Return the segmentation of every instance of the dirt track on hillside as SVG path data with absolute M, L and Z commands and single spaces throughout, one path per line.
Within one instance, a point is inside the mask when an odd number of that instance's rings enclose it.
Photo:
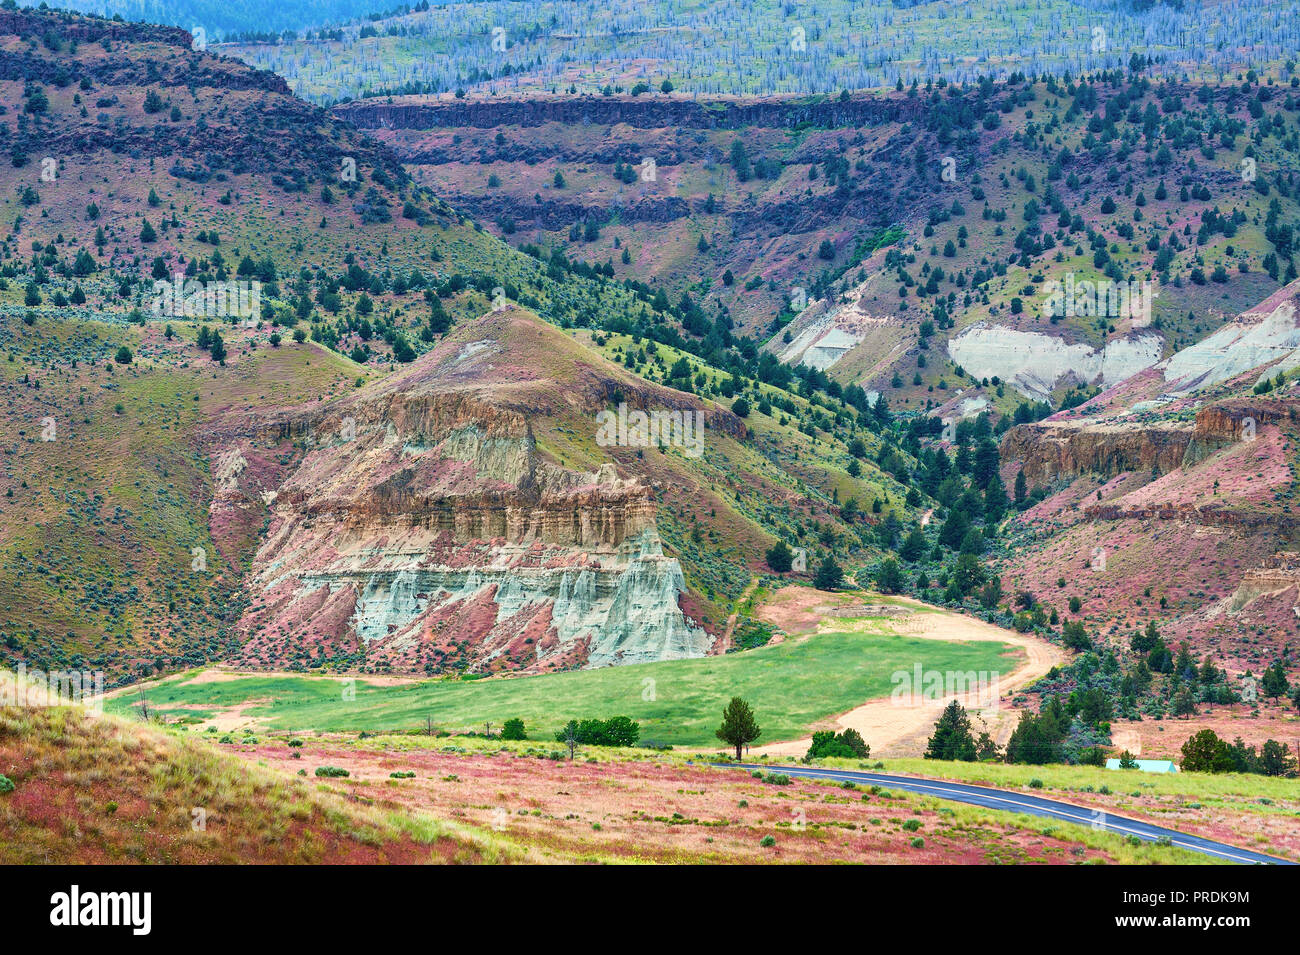
M 995 702 L 987 694 L 974 691 L 945 696 L 939 701 L 873 699 L 835 718 L 826 728 L 857 730 L 871 747 L 872 756 L 913 757 L 922 755 L 927 740 L 944 705 L 955 697 L 967 708 L 976 734 L 985 728 L 999 744 L 1006 744 L 1018 720 L 1018 712 L 1009 706 L 1009 700 L 1022 688 L 1066 660 L 1063 650 L 1037 637 L 1001 628 L 975 618 L 941 610 L 908 598 L 888 598 L 888 603 L 899 607 L 901 614 L 893 624 L 899 635 L 957 642 L 978 641 L 1002 642 L 1020 649 L 1025 656 L 1012 672 L 998 675 Z M 760 618 L 789 630 L 807 633 L 843 631 L 846 623 L 841 619 L 828 620 L 825 615 L 853 604 L 873 603 L 881 599 L 823 592 L 801 587 L 788 587 L 776 593 L 756 614 Z M 777 742 L 751 748 L 750 756 L 804 756 L 811 741 L 809 737 L 798 740 Z
M 1139 756 L 1142 751 L 1141 738 L 1137 731 L 1132 729 L 1124 729 L 1112 728 L 1112 746 L 1122 751 L 1127 750 L 1132 756 Z

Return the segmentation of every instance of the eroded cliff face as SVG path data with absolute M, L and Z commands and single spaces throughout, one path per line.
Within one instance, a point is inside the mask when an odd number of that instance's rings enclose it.
M 952 360 L 977 378 L 999 377 L 1023 394 L 1036 400 L 1050 400 L 1053 390 L 1064 380 L 1112 386 L 1157 363 L 1165 346 L 1161 334 L 1148 331 L 1110 340 L 1103 348 L 1096 348 L 1084 342 L 1069 342 L 1057 336 L 981 322 L 968 328 L 948 342 L 947 349 Z
M 364 657 L 366 668 L 404 672 L 542 670 L 704 656 L 713 642 L 709 634 L 686 619 L 678 603 L 686 585 L 678 561 L 662 554 L 651 491 L 636 480 L 620 478 L 611 463 L 592 473 L 567 469 L 542 459 L 526 415 L 465 390 L 407 387 L 399 383 L 328 409 L 308 424 L 295 423 L 308 450 L 270 502 L 270 522 L 250 575 L 250 603 L 239 625 L 245 641 L 241 663 L 272 666 Z
M 437 637 L 446 635 L 448 618 L 462 618 L 472 632 L 477 622 L 481 645 L 471 669 L 546 669 L 577 663 L 593 667 L 704 655 L 711 642 L 705 633 L 687 623 L 676 601 L 686 586 L 677 560 L 663 556 L 657 533 L 648 529 L 609 552 L 576 560 L 562 550 L 498 544 L 488 548 L 487 561 L 463 567 L 448 566 L 407 553 L 386 561 L 382 568 L 334 564 L 323 572 L 303 575 L 308 592 L 324 587 L 356 594 L 352 623 L 361 641 L 378 656 L 404 668 L 442 662 L 447 653 Z M 477 606 L 483 611 L 476 619 L 465 611 Z
M 625 124 L 634 128 L 734 129 L 747 127 L 792 128 L 802 125 L 852 127 L 919 118 L 925 108 L 919 101 L 877 97 L 863 97 L 842 101 L 830 98 L 818 102 L 776 97 L 747 101 L 729 100 L 703 101 L 684 99 L 585 96 L 580 98 L 532 98 L 520 100 L 458 100 L 450 102 L 424 100 L 418 97 L 396 101 L 359 100 L 337 105 L 332 111 L 361 128 L 388 129 L 462 127 L 538 126 L 550 122 L 606 125 Z
M 1300 553 L 1291 551 L 1278 553 L 1264 559 L 1259 567 L 1247 570 L 1236 590 L 1227 600 L 1225 609 L 1235 614 L 1261 597 L 1273 595 L 1287 595 L 1295 603 L 1294 597 L 1300 592 Z
M 1197 463 L 1222 447 L 1258 434 L 1265 427 L 1295 420 L 1297 410 L 1294 402 L 1260 397 L 1252 397 L 1226 400 L 1205 406 L 1197 410 L 1192 440 L 1185 456 L 1185 464 Z
M 1110 477 L 1125 471 L 1156 471 L 1162 474 L 1198 463 L 1222 448 L 1260 433 L 1265 427 L 1293 421 L 1298 411 L 1292 401 L 1254 397 L 1222 400 L 1198 408 L 1194 423 L 1133 421 L 1101 422 L 1079 421 L 1048 421 L 1014 426 L 1003 438 L 1000 451 L 1003 462 L 1018 462 L 1031 486 L 1049 484 L 1059 479 L 1088 474 Z
M 1087 473 L 1109 476 L 1125 471 L 1149 471 L 1154 468 L 1164 473 L 1181 466 L 1193 435 L 1193 426 L 1174 423 L 1151 426 L 1130 424 L 1112 425 L 1043 422 L 1012 427 L 1007 433 L 1000 447 L 1003 461 L 1018 461 L 1031 487 Z

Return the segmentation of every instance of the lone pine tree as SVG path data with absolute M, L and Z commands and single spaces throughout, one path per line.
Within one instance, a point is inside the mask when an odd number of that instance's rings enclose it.
M 742 750 L 745 745 L 757 739 L 761 734 L 761 730 L 756 721 L 752 710 L 748 703 L 739 697 L 733 697 L 723 712 L 723 722 L 716 732 L 717 737 L 735 748 L 738 761 L 742 756 Z

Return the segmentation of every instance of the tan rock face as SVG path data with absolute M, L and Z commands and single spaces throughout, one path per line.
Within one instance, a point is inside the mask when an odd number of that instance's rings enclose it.
M 1293 419 L 1297 412 L 1294 402 L 1264 398 L 1241 398 L 1219 401 L 1197 409 L 1194 425 L 1177 422 L 1112 422 L 1046 421 L 1012 427 L 1003 439 L 1000 450 L 1003 462 L 1019 462 L 1030 485 L 1039 485 L 1087 473 L 1108 476 L 1127 471 L 1148 471 L 1154 468 L 1162 473 L 1203 460 L 1215 451 L 1260 431 L 1264 427 Z
M 1167 424 L 1156 427 L 1133 425 L 1082 425 L 1075 423 L 1043 422 L 1016 426 L 1008 431 L 1002 442 L 1001 453 L 1003 461 L 1019 461 L 1030 485 L 1039 485 L 1085 473 L 1112 475 L 1125 471 L 1148 471 L 1155 467 L 1164 473 L 1180 466 L 1193 436 L 1192 425 Z
M 567 469 L 541 458 L 526 414 L 466 391 L 411 388 L 381 390 L 326 410 L 310 422 L 294 424 L 308 451 L 274 496 L 268 529 L 250 574 L 250 603 L 238 625 L 245 638 L 243 663 L 273 666 L 296 660 L 361 657 L 374 668 L 421 672 L 466 668 L 476 671 L 553 669 L 578 665 L 596 666 L 705 655 L 713 638 L 687 620 L 677 603 L 686 585 L 678 561 L 662 554 L 651 491 L 635 479 L 620 478 L 611 463 L 592 473 Z
M 1297 409 L 1293 401 L 1262 398 L 1242 398 L 1218 402 L 1198 409 L 1196 414 L 1195 437 L 1198 442 L 1224 444 L 1240 440 L 1248 429 L 1257 431 L 1264 426 L 1294 419 Z
M 1261 566 L 1247 570 L 1233 595 L 1229 598 L 1227 609 L 1231 612 L 1238 612 L 1261 596 L 1283 593 L 1293 589 L 1300 593 L 1300 552 L 1280 552 L 1262 560 Z

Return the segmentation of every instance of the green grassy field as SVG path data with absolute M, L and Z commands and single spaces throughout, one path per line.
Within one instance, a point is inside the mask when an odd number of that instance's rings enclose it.
M 681 745 L 717 744 L 714 733 L 727 700 L 737 694 L 753 705 L 764 733 L 759 743 L 803 737 L 813 725 L 891 691 L 891 674 L 921 665 L 926 669 L 1009 672 L 1017 663 L 1006 645 L 989 642 L 963 644 L 874 633 L 829 633 L 726 656 L 516 678 L 478 681 L 435 680 L 386 686 L 357 679 L 354 699 L 344 699 L 348 684 L 335 677 L 252 676 L 194 684 L 193 673 L 182 674 L 147 688 L 147 699 L 170 719 L 186 716 L 208 719 L 228 708 L 255 701 L 241 712 L 274 730 L 375 731 L 421 728 L 428 717 L 436 727 L 454 731 L 522 717 L 532 738 L 549 737 L 570 718 L 629 716 L 641 723 L 643 741 Z M 109 700 L 109 710 L 129 713 L 139 702 L 134 691 Z

